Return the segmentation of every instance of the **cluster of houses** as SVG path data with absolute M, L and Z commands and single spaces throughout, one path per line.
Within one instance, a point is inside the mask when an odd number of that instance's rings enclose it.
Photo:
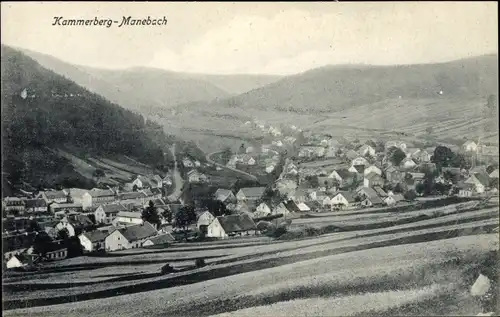
M 209 181 L 209 177 L 201 172 L 197 169 L 201 166 L 201 164 L 198 160 L 194 160 L 187 157 L 182 158 L 182 165 L 187 172 L 186 173 L 186 178 L 189 183 L 199 184 L 200 183 L 206 183 Z

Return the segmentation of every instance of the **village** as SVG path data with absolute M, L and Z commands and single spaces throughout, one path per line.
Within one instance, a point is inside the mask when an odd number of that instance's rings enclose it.
M 180 240 L 235 239 L 257 235 L 284 232 L 293 220 L 310 214 L 371 208 L 387 208 L 410 204 L 414 201 L 447 197 L 471 198 L 498 195 L 498 163 L 484 154 L 483 146 L 470 140 L 454 151 L 445 146 L 425 147 L 414 147 L 402 141 L 336 140 L 328 136 L 307 134 L 295 126 L 279 129 L 257 121 L 245 123 L 251 129 L 261 130 L 263 137 L 247 146 L 243 145 L 236 151 L 225 150 L 213 161 L 201 162 L 190 157 L 183 157 L 180 168 L 186 184 L 174 184 L 171 175 L 139 175 L 123 186 L 123 191 L 116 188 L 86 190 L 77 188 L 43 191 L 20 197 L 4 197 L 2 204 L 3 220 L 4 267 L 8 269 L 29 268 L 38 263 L 63 259 L 70 256 L 162 245 L 167 246 Z M 212 179 L 201 171 L 208 169 L 236 171 L 256 178 L 252 186 L 242 187 L 220 186 L 210 193 L 209 202 L 188 204 L 183 201 L 182 190 L 186 191 L 187 185 L 207 188 Z M 168 195 L 176 185 L 184 188 L 176 195 Z

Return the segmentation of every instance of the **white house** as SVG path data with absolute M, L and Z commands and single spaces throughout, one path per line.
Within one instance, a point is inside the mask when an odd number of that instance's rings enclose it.
M 382 170 L 376 166 L 374 165 L 370 165 L 370 166 L 365 168 L 363 173 L 366 175 L 370 174 L 371 172 L 375 173 L 379 175 L 382 175 Z
M 255 159 L 252 157 L 250 157 L 247 162 L 247 165 L 255 165 L 256 163 Z
M 142 218 L 142 214 L 139 212 L 120 211 L 117 215 L 112 221 L 112 224 L 116 226 L 116 225 L 123 224 L 127 225 L 132 224 L 136 225 L 137 224 L 143 224 L 144 222 Z
M 94 231 L 81 233 L 78 237 L 83 248 L 85 252 L 92 252 L 105 249 L 105 239 L 109 232 L 98 230 Z
M 102 204 L 109 203 L 115 201 L 116 197 L 115 193 L 111 190 L 92 189 L 89 193 L 92 198 L 91 199 L 92 206 L 98 206 Z
M 417 165 L 413 159 L 409 158 L 405 158 L 400 164 L 403 168 L 408 169 L 414 168 Z
M 358 157 L 356 158 L 351 161 L 351 165 L 354 166 L 359 165 L 363 165 L 365 166 L 369 164 L 369 162 L 363 157 Z
M 274 215 L 283 214 L 281 215 L 286 215 L 290 213 L 291 211 L 287 208 L 283 202 L 280 203 L 280 204 L 275 207 L 272 211 L 272 214 Z
M 94 226 L 94 224 L 87 216 L 79 214 L 67 214 L 55 227 L 56 231 L 60 231 L 66 229 L 68 232 L 69 237 L 76 236 L 80 233 L 92 229 Z
M 468 184 L 470 184 L 474 186 L 475 192 L 479 193 L 483 193 L 489 185 L 489 181 L 486 176 L 485 176 L 481 174 L 477 173 L 472 175 L 463 183 Z
M 352 192 L 342 191 L 338 192 L 335 196 L 334 195 L 330 201 L 332 206 L 345 207 L 350 207 L 355 204 L 355 198 Z
M 204 211 L 198 215 L 197 222 L 197 227 L 199 230 L 203 230 L 206 229 L 215 218 L 209 211 Z
M 257 228 L 253 220 L 246 212 L 242 214 L 232 215 L 222 217 L 218 217 L 211 222 L 207 229 L 207 237 L 215 237 L 224 239 L 231 236 L 240 235 L 255 235 L 257 232 Z
M 274 172 L 275 166 L 273 165 L 268 165 L 268 167 L 267 165 L 265 169 L 266 173 L 270 174 L 268 173 L 271 173 L 273 170 Z
M 70 195 L 74 202 L 75 203 L 81 204 L 83 209 L 86 210 L 90 209 L 92 206 L 92 196 L 90 195 L 88 190 L 85 190 L 77 188 L 69 188 L 71 189 L 63 190 L 69 195 Z
M 143 242 L 143 247 L 158 245 L 162 245 L 169 244 L 175 242 L 175 238 L 169 233 L 166 233 L 159 235 L 146 239 L 144 243 Z
M 40 198 L 44 199 L 47 203 L 48 204 L 52 202 L 61 203 L 65 203 L 67 200 L 67 195 L 68 194 L 63 191 L 43 191 L 38 194 L 36 198 Z
M 105 239 L 105 245 L 106 251 L 112 251 L 126 249 L 137 248 L 142 247 L 144 242 L 149 238 L 156 236 L 158 233 L 156 229 L 148 222 L 144 222 L 143 224 L 139 224 L 118 228 L 112 231 Z
M 267 204 L 266 203 L 262 203 L 258 205 L 255 212 L 257 214 L 260 216 L 266 216 L 270 214 L 271 214 L 271 210 Z
M 194 167 L 194 163 L 188 158 L 183 158 L 182 163 L 184 167 Z
M 96 223 L 101 223 L 110 224 L 115 217 L 117 216 L 120 211 L 127 211 L 126 207 L 119 203 L 110 203 L 112 204 L 101 205 L 95 210 L 94 214 L 96 221 Z
M 298 207 L 301 212 L 308 212 L 312 210 L 304 203 L 302 202 L 298 204 Z
M 478 145 L 473 141 L 467 141 L 462 145 L 462 149 L 467 152 L 477 152 L 478 150 Z
M 187 173 L 188 181 L 191 183 L 197 183 L 206 181 L 206 176 L 196 170 L 192 170 Z
M 376 153 L 375 149 L 369 145 L 365 144 L 358 150 L 358 153 L 363 156 L 369 155 L 373 157 Z

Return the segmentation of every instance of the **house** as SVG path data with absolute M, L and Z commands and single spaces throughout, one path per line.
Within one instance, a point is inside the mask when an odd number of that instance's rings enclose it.
M 282 141 L 280 140 L 274 140 L 273 142 L 272 140 L 272 145 L 279 147 L 282 147 L 284 145 Z
M 259 217 L 263 217 L 268 215 L 271 214 L 271 210 L 267 204 L 263 202 L 264 203 L 259 204 L 256 209 L 255 212 Z
M 353 166 L 360 165 L 369 165 L 369 162 L 363 157 L 357 157 L 351 161 L 351 165 Z
M 148 189 L 144 189 L 139 192 L 141 192 L 145 194 L 146 196 L 146 204 L 144 205 L 147 205 L 149 201 L 154 199 L 154 195 L 151 189 L 149 187 Z
M 406 169 L 410 169 L 416 167 L 414 166 L 418 166 L 417 165 L 413 159 L 407 157 L 401 161 L 400 166 L 401 166 Z
M 207 177 L 203 174 L 193 169 L 187 173 L 188 181 L 191 183 L 196 183 L 205 182 L 207 179 Z
M 169 233 L 163 233 L 165 234 L 158 235 L 151 238 L 149 238 L 143 243 L 143 247 L 153 246 L 158 245 L 163 245 L 170 244 L 174 242 L 175 242 L 175 238 Z
M 489 186 L 489 180 L 488 176 L 486 176 L 480 173 L 475 173 L 467 179 L 464 183 L 473 185 L 474 187 L 475 192 L 480 193 L 482 193 L 486 191 L 486 190 Z
M 325 188 L 326 191 L 326 188 L 336 188 L 340 184 L 337 179 L 333 178 L 325 177 L 318 177 L 318 184 L 320 188 Z
M 105 231 L 95 230 L 96 231 L 85 232 L 81 233 L 78 237 L 83 248 L 84 252 L 93 252 L 101 250 L 105 250 L 105 239 L 108 234 L 109 233 Z
M 184 159 L 183 157 L 182 163 L 184 167 L 189 167 L 187 168 L 194 167 L 194 164 L 189 158 L 185 157 Z
M 12 256 L 6 263 L 6 267 L 7 269 L 18 268 L 26 267 L 32 264 L 33 262 L 33 256 L 30 255 L 25 253 L 20 253 L 22 254 L 17 254 Z
M 490 178 L 493 179 L 498 179 L 499 177 L 499 169 L 496 169 L 492 171 L 489 175 Z
M 401 194 L 396 194 L 394 195 L 388 195 L 388 196 L 384 198 L 384 203 L 389 206 L 392 206 L 402 201 L 404 201 L 404 196 Z
M 306 203 L 305 204 L 308 208 L 309 206 L 310 211 L 315 212 L 320 212 L 323 208 L 322 204 L 315 200 L 313 200 Z
M 375 190 L 369 187 L 362 187 L 357 190 L 358 195 L 361 197 L 362 201 L 361 200 L 361 205 L 365 207 L 369 207 L 383 204 L 383 200 L 382 199 L 377 193 Z
M 419 150 L 417 153 L 413 154 L 411 158 L 412 158 L 417 161 L 422 163 L 426 163 L 430 162 L 432 156 L 428 151 L 424 150 Z
M 287 202 L 284 202 L 286 209 L 293 213 L 294 212 L 301 212 L 301 211 L 297 203 L 292 200 L 288 200 Z
M 164 186 L 171 186 L 173 184 L 172 179 L 170 175 L 166 175 L 163 179 L 163 181 L 162 182 Z
M 425 177 L 425 173 L 414 172 L 410 172 L 406 174 L 410 176 L 411 176 L 412 179 L 416 181 L 422 181 Z
M 55 250 L 52 250 L 46 253 L 44 257 L 45 260 L 50 261 L 55 261 L 62 260 L 66 258 L 68 254 L 68 252 L 66 248 L 57 248 L 60 247 L 56 244 L 53 244 L 53 248 L 55 248 Z
M 83 212 L 83 210 L 84 210 L 82 205 L 77 203 L 53 203 L 49 205 L 49 208 L 52 213 L 59 213 L 63 211 L 66 212 Z
M 148 239 L 157 236 L 158 232 L 149 222 L 145 222 L 142 224 L 137 224 L 125 227 L 117 228 L 110 233 L 105 239 L 105 243 L 106 251 L 112 251 L 126 249 L 137 248 L 142 247 L 144 242 Z
M 207 230 L 207 237 L 213 237 L 225 239 L 226 238 L 237 235 L 251 235 L 257 233 L 257 229 L 255 224 L 252 218 L 248 214 L 244 213 L 244 214 L 231 215 L 222 217 L 216 217 L 208 227 Z
M 369 155 L 373 157 L 374 155 L 375 157 L 376 152 L 374 148 L 367 144 L 364 144 L 359 150 L 358 148 L 358 152 L 361 156 L 365 156 Z
M 134 188 L 142 189 L 145 188 L 149 188 L 153 187 L 153 181 L 149 178 L 145 176 L 139 175 L 130 183 L 129 187 L 130 186 L 132 186 L 132 190 Z
M 247 188 L 242 188 L 237 192 L 236 197 L 239 203 L 240 202 L 254 202 L 260 199 L 261 199 L 264 194 L 266 188 L 264 187 L 245 187 Z
M 127 193 L 122 193 L 118 195 L 118 199 L 120 203 L 125 204 L 133 203 L 141 206 L 145 205 L 146 201 L 148 197 L 142 192 L 125 192 Z
M 311 208 L 306 204 L 302 202 L 297 205 L 298 206 L 299 212 L 307 212 L 311 211 Z
M 365 188 L 366 187 L 373 187 L 378 186 L 382 187 L 383 186 L 385 182 L 383 178 L 381 176 L 374 172 L 372 172 L 367 175 L 365 175 L 363 184 Z
M 376 192 L 378 196 L 382 198 L 382 199 L 389 196 L 389 193 L 387 193 L 379 186 L 375 186 L 371 188 Z
M 11 212 L 16 211 L 22 214 L 25 210 L 25 200 L 17 197 L 5 197 L 3 201 L 5 204 L 4 208 L 6 212 Z
M 365 171 L 365 165 L 358 165 L 354 166 L 353 164 L 348 170 L 349 172 L 358 174 L 363 175 Z
M 30 213 L 47 213 L 48 211 L 48 206 L 45 200 L 40 198 L 35 198 L 31 199 L 25 199 L 24 202 L 25 212 Z M 6 211 L 8 211 L 7 208 Z
M 83 210 L 87 210 L 91 208 L 92 206 L 92 196 L 90 195 L 88 190 L 86 190 L 78 188 L 70 188 L 63 191 L 69 196 L 70 196 L 74 203 L 82 204 Z
M 332 197 L 331 202 L 333 208 L 339 209 L 353 207 L 355 204 L 355 197 L 352 192 L 345 191 L 341 191 Z
M 144 222 L 142 218 L 142 213 L 140 212 L 120 211 L 119 211 L 115 218 L 111 221 L 114 226 L 120 225 L 120 224 L 124 225 L 135 224 L 133 225 L 139 224 L 143 224 Z
M 462 149 L 467 152 L 477 152 L 478 150 L 478 145 L 473 141 L 467 141 L 462 145 Z
M 323 207 L 331 207 L 332 205 L 332 200 L 329 196 L 325 195 L 323 195 L 322 198 L 321 203 Z
M 79 214 L 68 214 L 57 224 L 55 229 L 58 231 L 65 229 L 68 231 L 68 237 L 77 236 L 82 232 L 91 231 L 95 227 L 94 223 L 87 216 Z
M 341 187 L 345 186 L 349 184 L 353 181 L 355 173 L 353 173 L 346 169 L 338 169 L 333 171 L 326 177 L 336 179 Z
M 381 176 L 382 176 L 382 170 L 376 166 L 375 165 L 371 165 L 366 168 L 364 168 L 363 174 L 366 175 L 371 174 L 369 173 L 373 172 Z
M 210 224 L 215 218 L 208 210 L 202 212 L 197 215 L 197 229 L 206 234 L 207 233 L 207 229 Z
M 92 189 L 92 190 L 88 192 L 91 197 L 91 202 L 92 206 L 98 206 L 102 204 L 109 203 L 115 201 L 116 197 L 115 192 L 111 191 L 113 190 Z
M 163 195 L 161 188 L 152 188 L 148 190 L 152 193 L 152 198 L 156 200 L 157 199 L 161 199 Z
M 38 194 L 35 198 L 41 198 L 45 200 L 47 204 L 49 204 L 53 202 L 59 203 L 63 203 L 67 201 L 67 195 L 64 191 L 60 190 L 62 191 L 43 191 Z
M 151 181 L 153 181 L 152 188 L 162 188 L 163 186 L 163 181 L 162 177 L 157 174 L 156 174 L 151 177 L 150 178 Z
M 399 148 L 404 151 L 405 151 L 407 147 L 406 143 L 405 143 L 401 141 L 389 141 L 385 143 L 385 148 L 387 152 L 390 148 L 395 147 Z
M 296 189 L 289 197 L 298 203 L 304 202 L 308 200 L 308 195 L 306 191 L 302 189 Z
M 120 211 L 128 211 L 127 207 L 120 203 L 113 203 L 111 204 L 101 205 L 95 210 L 94 214 L 96 222 L 97 223 L 101 223 L 110 224 Z
M 275 207 L 274 207 L 271 214 L 276 215 L 286 215 L 292 212 L 292 211 L 287 208 L 284 202 L 282 202 Z
M 359 156 L 359 154 L 353 150 L 349 150 L 345 153 L 345 157 L 350 161 L 354 160 L 355 159 Z
M 390 166 L 385 170 L 385 174 L 386 178 L 389 182 L 394 184 L 397 183 L 398 183 L 404 180 L 404 173 L 400 171 L 396 168 L 394 166 Z
M 457 188 L 459 189 L 458 196 L 461 197 L 472 197 L 475 191 L 475 186 L 476 185 L 463 182 L 459 182 L 461 183 L 457 184 Z
M 218 200 L 226 204 L 228 203 L 232 203 L 236 202 L 236 198 L 232 191 L 228 189 L 224 189 L 220 188 L 214 193 L 214 199 Z
M 421 150 L 418 148 L 407 148 L 405 151 L 407 159 L 408 158 L 414 158 L 414 156 L 418 154 Z

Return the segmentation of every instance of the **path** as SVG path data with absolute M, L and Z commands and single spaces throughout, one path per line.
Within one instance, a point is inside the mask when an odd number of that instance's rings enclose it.
M 176 159 L 175 153 L 175 149 L 176 145 L 175 142 L 170 149 L 171 152 L 174 159 L 173 181 L 174 191 L 167 197 L 169 201 L 174 201 L 180 198 L 182 192 L 181 190 L 183 186 L 183 180 L 179 171 L 178 167 L 178 163 Z
M 253 175 L 243 171 L 220 164 L 212 160 L 211 157 L 213 155 L 222 152 L 220 151 L 216 151 L 218 152 L 213 152 L 207 155 L 206 158 L 207 162 L 208 162 L 222 168 L 241 174 L 252 179 L 253 180 L 258 181 L 257 177 Z

